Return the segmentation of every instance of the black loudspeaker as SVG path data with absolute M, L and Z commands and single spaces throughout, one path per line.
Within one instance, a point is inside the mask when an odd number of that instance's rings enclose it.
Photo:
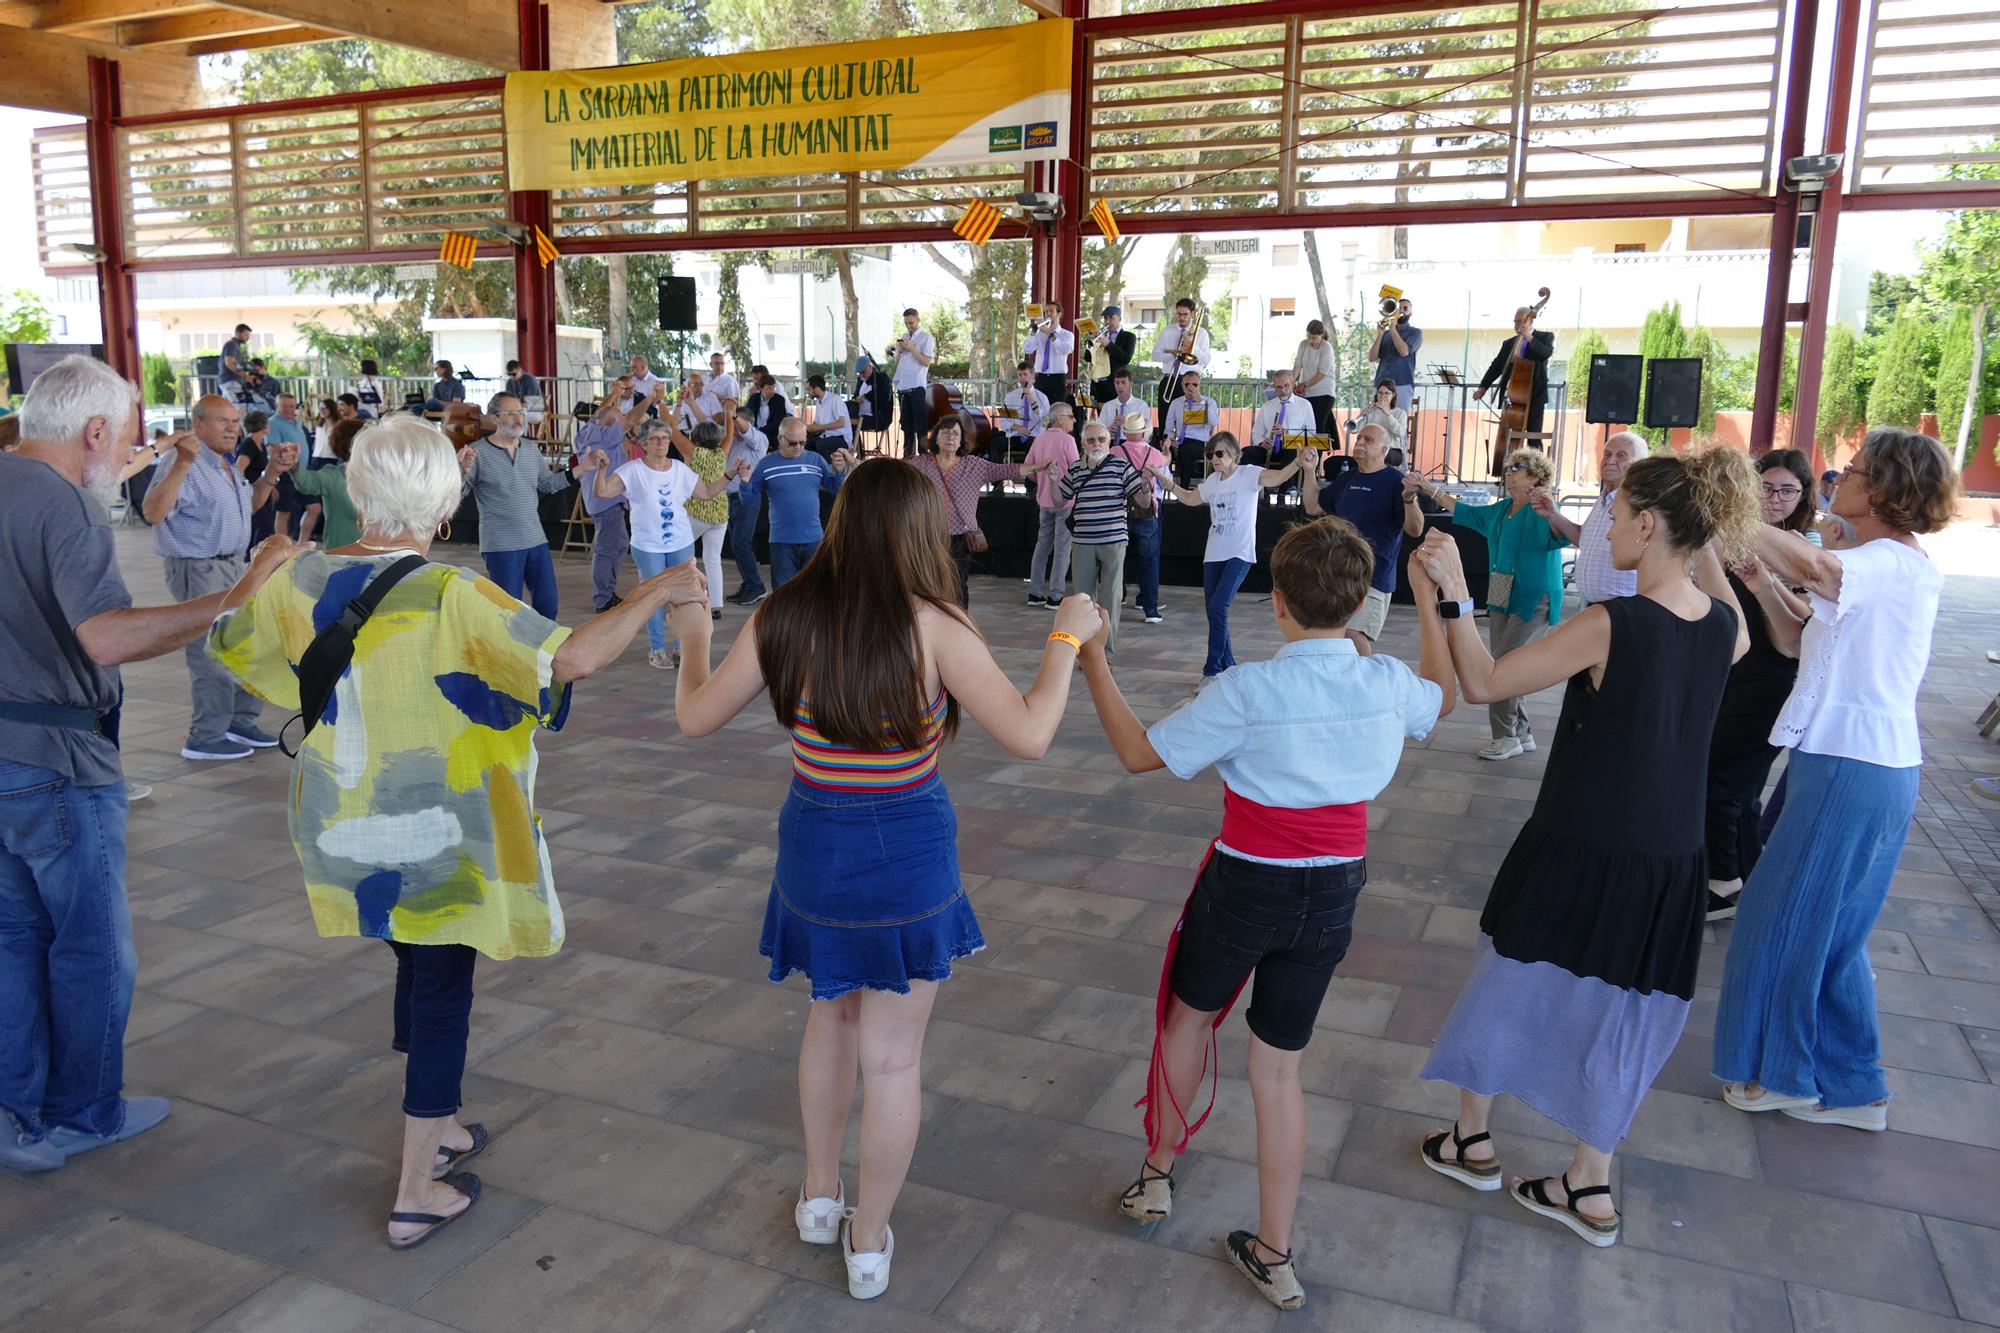
M 1649 428 L 1690 428 L 1697 424 L 1703 360 L 1695 358 L 1654 358 L 1647 363 L 1644 423 Z
M 1595 424 L 1602 423 L 1628 425 L 1638 419 L 1642 357 L 1635 355 L 1599 354 L 1591 357 L 1589 371 L 1589 388 L 1585 421 Z
M 659 328 L 663 331 L 692 332 L 697 329 L 697 301 L 695 280 L 690 277 L 662 276 L 658 281 Z

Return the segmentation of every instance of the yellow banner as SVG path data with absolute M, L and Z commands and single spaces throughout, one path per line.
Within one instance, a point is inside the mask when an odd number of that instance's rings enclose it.
M 510 189 L 537 190 L 720 178 L 812 174 L 1054 159 L 1068 156 L 1073 25 L 1070 20 L 1041 20 L 1004 28 L 583 70 L 508 73 L 504 99 Z

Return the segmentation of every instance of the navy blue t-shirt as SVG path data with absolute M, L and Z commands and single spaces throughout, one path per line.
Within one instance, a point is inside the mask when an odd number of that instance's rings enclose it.
M 1422 330 L 1405 324 L 1398 331 L 1408 350 L 1407 354 L 1399 355 L 1386 330 L 1379 335 L 1378 350 L 1379 358 L 1373 378 L 1376 383 L 1386 380 L 1396 385 L 1413 385 L 1417 358 L 1423 342 Z
M 1376 555 L 1370 586 L 1386 593 L 1393 593 L 1397 582 L 1399 553 L 1404 534 L 1403 472 L 1387 466 L 1371 473 L 1348 469 L 1320 490 L 1321 509 L 1349 521 L 1369 543 Z

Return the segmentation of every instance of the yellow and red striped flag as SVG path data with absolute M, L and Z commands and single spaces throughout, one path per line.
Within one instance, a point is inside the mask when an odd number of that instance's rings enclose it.
M 478 240 L 470 235 L 454 232 L 447 232 L 442 239 L 439 252 L 439 262 L 468 271 L 472 269 Z
M 534 230 L 535 249 L 541 266 L 546 267 L 559 257 L 559 252 L 553 242 L 540 227 L 536 226 Z
M 1089 211 L 1089 216 L 1096 224 L 1107 241 L 1116 240 L 1120 233 L 1108 203 L 1102 198 L 1093 203 Z
M 985 246 L 993 235 L 1002 218 L 999 210 L 985 200 L 973 200 L 953 226 L 954 233 L 976 246 Z

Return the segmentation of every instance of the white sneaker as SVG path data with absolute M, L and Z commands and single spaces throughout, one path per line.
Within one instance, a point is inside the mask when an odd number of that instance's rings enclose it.
M 649 666 L 656 669 L 672 669 L 673 665 L 672 657 L 668 650 L 660 649 L 658 650 L 649 650 L 648 657 Z
M 1479 758 L 1486 760 L 1503 760 L 1518 756 L 1525 751 L 1520 739 L 1511 737 L 1493 739 L 1477 753 Z
M 807 1198 L 802 1182 L 799 1199 L 795 1206 L 795 1221 L 800 1239 L 806 1243 L 820 1245 L 831 1244 L 840 1238 L 842 1220 L 844 1216 L 844 1186 L 837 1183 L 838 1194 L 831 1198 L 823 1197 Z
M 1522 753 L 1533 753 L 1537 748 L 1535 740 L 1531 734 L 1525 734 L 1518 738 Z
M 1835 1125 L 1871 1132 L 1886 1131 L 1886 1102 L 1856 1107 L 1830 1108 L 1817 1104 L 1805 1107 L 1781 1107 L 1784 1116 L 1809 1123 Z
M 839 1231 L 847 1274 L 850 1297 L 859 1300 L 868 1300 L 883 1295 L 889 1282 L 894 1245 L 892 1228 L 885 1228 L 885 1242 L 883 1250 L 857 1253 L 851 1249 L 850 1232 L 851 1220 L 844 1220 Z

